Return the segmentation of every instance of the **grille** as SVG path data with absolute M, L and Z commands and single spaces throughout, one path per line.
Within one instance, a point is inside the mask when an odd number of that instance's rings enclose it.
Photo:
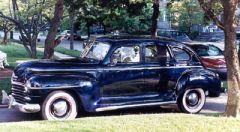
M 24 85 L 22 83 L 18 82 L 17 83 L 17 78 L 18 77 L 14 76 L 12 78 L 12 95 L 16 101 L 18 103 L 25 104 L 26 102 L 26 100 L 24 99 L 27 95 L 26 96 Z

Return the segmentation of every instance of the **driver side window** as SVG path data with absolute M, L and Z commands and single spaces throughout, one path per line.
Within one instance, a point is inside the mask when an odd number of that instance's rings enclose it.
M 116 49 L 113 54 L 111 58 L 112 63 L 116 64 L 119 63 L 117 64 L 122 63 L 139 63 L 140 61 L 140 47 L 138 46 L 123 46 L 121 47 Z

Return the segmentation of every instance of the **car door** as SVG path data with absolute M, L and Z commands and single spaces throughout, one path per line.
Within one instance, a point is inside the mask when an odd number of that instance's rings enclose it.
M 174 47 L 174 46 L 170 48 L 172 53 L 175 60 L 175 70 L 172 75 L 173 75 L 173 79 L 175 79 L 175 82 L 182 74 L 182 73 L 188 69 L 197 68 L 199 65 L 201 68 L 201 65 L 198 60 L 193 54 L 183 47 Z
M 142 62 L 142 56 L 141 58 L 142 51 L 141 46 L 136 44 L 137 45 L 131 44 L 133 45 L 120 46 L 115 48 L 113 51 L 111 55 L 111 64 L 107 66 L 104 70 L 105 71 L 104 84 L 101 93 L 102 98 L 101 103 L 102 105 L 106 104 L 117 105 L 115 104 L 120 103 L 122 104 L 137 101 L 141 98 L 144 93 L 149 91 L 144 91 L 144 68 Z
M 174 94 L 173 90 L 174 86 L 174 82 L 171 81 L 171 72 L 173 72 L 172 68 L 170 67 L 174 67 L 174 63 L 172 61 L 168 47 L 164 44 L 156 43 L 149 43 L 144 46 L 144 58 L 145 68 L 144 72 L 145 80 L 145 88 L 150 90 L 155 94 L 155 98 L 151 98 L 154 100 L 155 99 L 158 101 L 170 101 L 174 100 Z

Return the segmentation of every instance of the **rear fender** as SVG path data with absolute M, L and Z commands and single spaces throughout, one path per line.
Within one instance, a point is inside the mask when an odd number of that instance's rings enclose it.
M 177 97 L 182 96 L 186 89 L 202 88 L 205 91 L 210 91 L 214 90 L 217 91 L 221 89 L 221 82 L 219 78 L 216 74 L 206 70 L 190 70 L 188 71 L 183 73 L 181 77 L 179 79 L 176 86 L 176 93 Z

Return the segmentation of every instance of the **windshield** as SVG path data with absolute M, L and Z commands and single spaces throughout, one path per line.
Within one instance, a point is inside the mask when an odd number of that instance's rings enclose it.
M 203 56 L 223 56 L 223 54 L 221 50 L 217 47 L 212 45 L 201 45 L 199 46 L 192 46 L 192 48 L 198 55 L 202 57 Z
M 84 52 L 86 53 L 88 53 L 83 56 L 81 57 L 88 59 L 93 59 L 99 61 L 103 60 L 108 52 L 110 48 L 110 44 L 101 42 L 93 42 L 95 43 L 90 46 L 92 47 L 88 47 L 88 46 L 84 48 Z

